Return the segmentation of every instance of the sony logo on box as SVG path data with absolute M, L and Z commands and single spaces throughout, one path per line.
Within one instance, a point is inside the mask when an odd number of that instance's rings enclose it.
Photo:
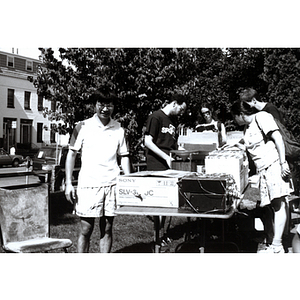
M 128 182 L 135 183 L 136 181 L 136 179 L 132 178 L 123 178 L 119 177 L 119 182 Z

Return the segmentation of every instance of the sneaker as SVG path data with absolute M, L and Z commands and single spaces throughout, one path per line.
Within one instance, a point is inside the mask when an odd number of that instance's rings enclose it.
M 260 242 L 262 243 L 258 243 L 257 252 L 258 253 L 260 253 L 262 251 L 264 252 L 269 246 L 270 248 L 270 245 L 264 242 Z
M 275 254 L 280 253 L 285 253 L 285 251 L 282 245 L 278 246 L 270 245 L 265 248 L 257 251 L 257 253 L 277 253 Z

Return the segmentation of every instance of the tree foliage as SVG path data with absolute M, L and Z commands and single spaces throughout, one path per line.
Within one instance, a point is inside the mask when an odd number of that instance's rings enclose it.
M 165 100 L 174 92 L 179 92 L 188 96 L 189 102 L 187 113 L 178 121 L 187 126 L 194 126 L 197 119 L 200 108 L 203 103 L 208 103 L 212 106 L 220 120 L 224 122 L 228 130 L 236 129 L 229 112 L 230 104 L 237 99 L 237 91 L 242 87 L 250 86 L 254 88 L 262 95 L 265 100 L 273 103 L 281 109 L 287 117 L 287 127 L 300 139 L 299 81 L 300 49 L 291 49 L 235 48 L 231 49 L 205 48 L 60 48 L 58 59 L 51 48 L 41 48 L 43 66 L 39 68 L 37 78 L 34 82 L 39 94 L 49 100 L 56 101 L 60 112 L 54 111 L 45 111 L 49 118 L 62 120 L 64 124 L 57 128 L 62 133 L 71 132 L 77 122 L 92 115 L 93 111 L 88 101 L 89 96 L 95 89 L 107 86 L 116 92 L 120 100 L 115 109 L 115 118 L 120 121 L 125 128 L 130 147 L 133 154 L 137 151 L 141 140 L 143 127 L 148 116 L 151 112 L 161 107 Z

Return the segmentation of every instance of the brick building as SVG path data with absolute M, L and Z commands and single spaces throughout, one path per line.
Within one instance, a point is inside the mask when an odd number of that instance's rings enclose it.
M 43 116 L 43 107 L 54 110 L 54 104 L 38 95 L 33 83 L 28 80 L 28 76 L 36 77 L 37 67 L 42 63 L 39 60 L 26 57 L 17 54 L 0 51 L 0 146 L 7 150 L 13 146 L 16 148 L 41 147 L 42 145 L 55 143 L 66 144 L 68 140 L 66 136 L 60 136 L 51 130 L 51 123 L 48 118 Z

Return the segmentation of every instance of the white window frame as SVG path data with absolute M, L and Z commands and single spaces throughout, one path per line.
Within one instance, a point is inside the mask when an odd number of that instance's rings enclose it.
M 29 109 L 30 111 L 31 107 L 31 102 L 30 104 L 31 100 L 31 92 L 29 91 L 24 91 L 24 109 Z M 26 100 L 26 99 L 26 95 L 28 95 L 28 104 Z
M 7 67 L 11 67 L 14 68 L 15 66 L 14 57 L 12 56 L 7 56 Z M 12 66 L 8 64 L 11 63 L 12 63 Z
M 33 71 L 33 61 L 29 60 L 26 60 L 26 71 L 34 72 Z

